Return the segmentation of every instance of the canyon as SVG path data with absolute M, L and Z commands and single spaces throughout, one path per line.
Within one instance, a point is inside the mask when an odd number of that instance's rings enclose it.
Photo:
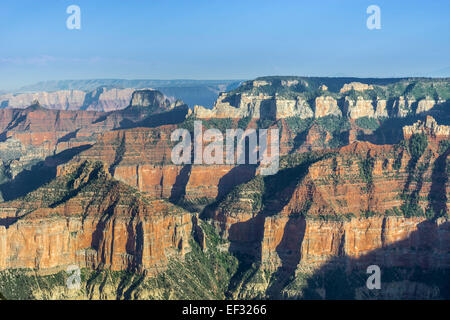
M 3 200 L 0 205 L 0 291 L 5 297 L 49 299 L 75 298 L 80 299 L 254 299 L 323 299 L 346 298 L 356 299 L 399 298 L 448 299 L 450 262 L 449 185 L 449 81 L 445 79 L 380 79 L 376 80 L 339 78 L 265 77 L 243 83 L 240 87 L 220 94 L 212 110 L 197 105 L 192 111 L 183 101 L 168 98 L 158 90 L 133 90 L 124 109 L 106 112 L 85 110 L 49 110 L 36 101 L 25 109 L 1 109 L 0 152 L 2 161 L 0 183 Z M 169 138 L 177 127 L 192 132 L 196 120 L 202 120 L 204 129 L 280 129 L 280 169 L 275 175 L 262 176 L 260 165 L 212 164 L 173 164 L 170 154 L 176 143 Z M 365 288 L 366 267 L 376 264 L 383 270 L 382 289 L 375 292 Z M 72 291 L 65 287 L 65 270 L 70 264 L 82 268 L 82 290 Z M 29 280 L 36 276 L 39 288 Z

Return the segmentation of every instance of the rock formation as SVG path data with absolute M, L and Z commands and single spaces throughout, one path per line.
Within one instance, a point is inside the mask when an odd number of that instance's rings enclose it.
M 372 264 L 378 265 L 382 268 L 399 268 L 448 269 L 450 265 L 450 227 L 448 213 L 450 201 L 450 185 L 448 181 L 448 149 L 444 156 L 438 152 L 438 144 L 431 140 L 417 161 L 412 159 L 405 147 L 379 146 L 358 142 L 342 148 L 339 153 L 319 154 L 317 160 L 306 158 L 297 165 L 294 159 L 287 161 L 288 167 L 279 172 L 280 178 L 270 177 L 264 180 L 258 177 L 241 186 L 216 207 L 209 211 L 209 216 L 217 227 L 222 237 L 230 242 L 230 250 L 253 256 L 253 263 L 259 266 L 259 276 L 274 273 L 279 284 L 274 284 L 270 277 L 263 280 L 249 280 L 238 296 L 250 298 L 270 295 L 275 288 L 278 295 L 294 274 L 316 272 L 327 265 L 328 269 L 341 267 L 346 270 L 363 269 Z M 436 129 L 435 124 L 429 119 L 430 126 Z M 398 255 L 395 250 L 403 250 Z
M 450 134 L 450 126 L 438 125 L 435 119 L 431 116 L 427 116 L 425 122 L 419 121 L 411 126 L 407 126 L 403 127 L 403 134 L 405 139 L 409 139 L 413 134 L 424 134 L 435 139 L 440 140 L 449 140 Z
M 2 108 L 25 108 L 32 104 L 33 100 L 38 100 L 46 109 L 67 110 L 85 110 L 106 111 L 119 110 L 128 106 L 134 89 L 129 88 L 125 89 L 119 89 L 113 88 L 109 89 L 103 87 L 87 92 L 79 90 L 61 90 L 53 92 L 40 92 L 30 93 L 8 94 L 0 96 L 0 104 Z
M 24 170 L 29 170 L 35 164 L 44 162 L 47 157 L 57 157 L 58 154 L 62 155 L 65 150 L 75 150 L 93 145 L 101 133 L 122 127 L 132 127 L 147 124 L 154 120 L 155 124 L 165 120 L 153 118 L 155 114 L 162 115 L 167 114 L 166 118 L 184 118 L 187 113 L 187 106 L 180 101 L 170 103 L 168 99 L 158 91 L 140 91 L 135 96 L 144 96 L 143 105 L 131 105 L 123 110 L 106 113 L 93 111 L 83 111 L 50 110 L 41 106 L 38 101 L 25 109 L 0 109 L 0 153 L 2 161 L 0 165 L 0 172 L 6 172 L 5 179 L 13 179 Z M 134 98 L 134 103 L 140 102 L 138 98 Z
M 189 249 L 188 239 L 191 232 L 192 224 L 191 215 L 162 200 L 150 201 L 130 187 L 111 179 L 105 171 L 101 163 L 84 162 L 80 166 L 71 168 L 66 175 L 59 177 L 51 183 L 29 194 L 23 199 L 0 205 L 0 270 L 26 268 L 41 270 L 58 270 L 74 264 L 87 268 L 96 268 L 100 265 L 112 270 L 146 271 L 153 274 L 164 269 L 170 255 L 182 257 Z
M 127 108 L 111 112 L 48 110 L 36 103 L 25 109 L 0 109 L 0 188 L 3 200 L 0 204 L 0 289 L 14 279 L 27 279 L 33 269 L 33 277 L 57 277 L 70 265 L 79 265 L 89 277 L 77 298 L 303 298 L 371 298 L 374 293 L 366 292 L 365 283 L 367 265 L 377 264 L 387 274 L 394 272 L 399 281 L 387 281 L 378 298 L 446 298 L 445 286 L 429 280 L 439 276 L 444 279 L 450 267 L 449 180 L 449 127 L 437 123 L 446 117 L 445 91 L 436 91 L 436 104 L 405 90 L 387 95 L 399 88 L 387 82 L 354 81 L 323 78 L 274 77 L 245 82 L 240 88 L 220 95 L 213 110 L 197 106 L 191 114 L 184 103 L 171 100 L 156 90 L 139 90 L 133 93 Z M 280 128 L 280 170 L 273 176 L 261 176 L 256 165 L 176 165 L 170 160 L 174 142 L 170 136 L 177 127 L 192 130 L 193 120 L 203 120 L 204 128 Z M 385 127 L 401 131 L 405 139 L 396 144 L 378 145 L 362 140 L 372 134 L 385 134 Z M 53 290 L 30 289 L 28 297 L 72 297 L 61 283 Z M 435 115 L 401 129 L 398 118 L 409 114 L 408 122 L 423 117 L 422 113 Z M 422 80 L 421 87 L 439 89 L 443 81 Z M 401 80 L 397 86 L 414 87 L 415 80 Z M 16 287 L 27 282 L 16 280 Z M 339 287 L 340 293 L 333 292 L 333 287 Z M 418 268 L 423 273 L 412 275 Z M 94 280 L 101 276 L 100 285 Z
M 430 112 L 437 106 L 447 105 L 448 80 L 407 80 L 401 79 L 396 82 L 386 79 L 386 84 L 378 85 L 372 80 L 373 84 L 357 82 L 344 83 L 344 79 L 314 78 L 264 77 L 256 80 L 244 82 L 239 88 L 225 93 L 220 94 L 212 110 L 199 106 L 194 107 L 194 115 L 199 118 L 243 118 L 248 117 L 258 119 L 280 119 L 292 117 L 309 118 L 319 118 L 329 116 L 343 116 L 349 119 L 357 119 L 366 117 L 381 119 L 389 117 L 405 117 L 409 115 Z M 438 98 L 433 100 L 430 95 L 420 93 L 425 90 Z M 338 83 L 343 83 L 342 87 L 338 90 Z
M 358 91 L 372 90 L 374 87 L 371 85 L 366 84 L 358 82 L 350 82 L 352 83 L 344 84 L 344 86 L 340 89 L 340 93 L 345 93 L 351 91 L 351 90 Z

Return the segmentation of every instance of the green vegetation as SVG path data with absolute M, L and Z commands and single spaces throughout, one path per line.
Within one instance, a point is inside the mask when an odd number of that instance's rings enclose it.
M 417 162 L 418 160 L 422 155 L 426 149 L 428 145 L 428 141 L 426 136 L 423 134 L 413 134 L 409 141 L 408 148 L 408 150 L 411 156 L 412 160 L 412 161 Z
M 314 120 L 315 124 L 316 123 L 324 129 L 328 131 L 334 135 L 343 131 L 347 131 L 351 128 L 350 123 L 346 118 L 334 116 L 328 116 L 320 118 Z
M 64 270 L 50 275 L 39 275 L 34 270 L 28 269 L 15 269 L 15 270 L 0 271 L 0 291 L 5 299 L 12 300 L 48 299 L 61 298 L 69 299 L 78 296 L 72 292 L 72 294 L 68 289 L 65 293 L 67 274 Z M 86 281 L 87 276 L 90 272 L 86 270 L 81 270 L 80 276 L 81 282 Z M 57 293 L 52 291 L 60 291 Z M 60 298 L 57 294 L 61 294 Z M 82 294 L 84 290 L 79 293 Z
M 318 96 L 324 94 L 319 88 L 324 85 L 328 86 L 327 94 L 336 99 L 347 97 L 355 101 L 359 96 L 366 100 L 383 99 L 388 100 L 398 98 L 401 96 L 417 100 L 426 98 L 450 100 L 450 82 L 446 79 L 413 78 L 403 79 L 372 79 L 340 78 L 310 77 L 262 77 L 255 80 L 268 82 L 267 85 L 253 87 L 252 81 L 248 81 L 234 90 L 230 91 L 230 94 L 238 94 L 243 92 L 255 95 L 263 94 L 272 96 L 276 94 L 281 98 L 292 99 L 300 97 L 307 101 L 313 100 Z M 351 90 L 345 93 L 339 92 L 343 85 L 354 81 L 361 82 L 367 84 L 372 85 L 372 89 L 361 91 Z M 293 81 L 295 80 L 299 83 L 288 86 L 282 83 L 285 81 Z
M 311 124 L 312 124 L 313 120 L 309 118 L 307 119 L 302 119 L 298 117 L 290 117 L 285 119 L 286 122 L 290 129 L 296 133 L 300 133 L 305 131 L 310 128 Z
M 350 130 L 350 122 L 346 118 L 334 116 L 328 116 L 313 120 L 322 128 L 327 131 L 331 134 L 333 138 L 328 142 L 329 148 L 338 148 L 343 146 L 347 144 L 348 140 L 343 132 Z
M 427 137 L 423 134 L 414 134 L 407 143 L 407 149 L 411 156 L 411 159 L 408 166 L 408 178 L 404 189 L 400 197 L 404 203 L 400 206 L 400 210 L 405 217 L 424 217 L 431 218 L 435 216 L 435 215 L 429 207 L 425 212 L 419 203 L 421 199 L 419 195 L 424 178 L 424 174 L 429 168 L 432 155 L 432 151 L 429 149 L 421 162 L 418 161 L 424 154 L 428 145 Z M 416 187 L 412 190 L 410 190 L 410 186 L 413 181 Z
M 245 130 L 250 122 L 251 120 L 251 116 L 249 116 L 239 119 L 238 124 L 238 128 L 243 129 L 241 130 Z
M 233 120 L 229 118 L 211 118 L 213 119 L 203 120 L 202 119 L 202 123 L 205 128 L 206 129 L 215 128 L 219 130 L 224 134 L 225 134 L 226 130 L 234 127 L 233 124 Z
M 405 198 L 405 203 L 401 205 L 400 209 L 404 216 L 408 218 L 411 217 L 421 217 L 425 216 L 425 213 L 423 209 L 418 205 L 417 201 L 413 198 L 407 198 L 406 200 Z
M 289 201 L 290 190 L 303 180 L 307 173 L 310 165 L 320 160 L 334 156 L 334 153 L 328 152 L 309 152 L 305 153 L 296 153 L 287 155 L 280 158 L 280 168 L 277 174 L 268 176 L 258 176 L 246 183 L 237 186 L 219 203 L 212 204 L 213 207 L 217 207 L 224 212 L 230 212 L 233 210 L 244 210 L 239 207 L 242 199 L 245 199 L 244 203 L 247 203 L 246 199 L 251 199 L 252 209 L 254 214 L 265 212 L 267 214 L 275 214 L 278 206 Z M 278 203 L 275 207 L 271 204 Z M 306 212 L 310 208 L 304 208 Z
M 272 126 L 275 122 L 274 120 L 268 119 L 258 119 L 257 124 L 258 128 L 262 129 L 266 129 Z
M 191 134 L 192 135 L 194 131 L 194 121 L 196 120 L 194 116 L 192 115 L 191 115 L 185 119 L 182 123 L 178 124 L 178 128 L 180 128 L 188 130 Z
M 367 158 L 359 160 L 359 164 L 360 178 L 364 181 L 365 181 L 368 186 L 372 185 L 373 181 L 373 171 L 375 159 L 371 157 L 368 154 Z
M 400 152 L 396 158 L 393 164 L 393 169 L 398 171 L 401 167 L 401 163 L 403 155 L 403 152 Z
M 442 140 L 444 141 L 440 141 L 439 148 L 439 154 L 442 155 L 447 152 L 450 148 L 450 140 Z
M 362 117 L 355 120 L 356 125 L 361 128 L 363 129 L 374 130 L 378 129 L 380 126 L 380 124 L 377 119 L 373 118 L 366 117 Z
M 0 272 L 0 292 L 8 299 L 68 299 L 72 298 L 115 299 L 224 299 L 232 276 L 237 272 L 239 264 L 237 259 L 226 251 L 219 248 L 224 243 L 211 226 L 201 221 L 199 225 L 206 239 L 206 248 L 201 248 L 198 243 L 192 240 L 190 242 L 191 251 L 186 254 L 184 261 L 177 259 L 171 259 L 167 270 L 155 276 L 148 276 L 144 274 L 124 271 L 94 270 L 81 269 L 81 290 L 66 290 L 67 273 L 63 271 L 47 276 L 38 275 L 32 270 L 16 270 Z

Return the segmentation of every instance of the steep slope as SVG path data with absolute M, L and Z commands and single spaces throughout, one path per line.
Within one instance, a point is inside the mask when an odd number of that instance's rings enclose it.
M 144 271 L 150 274 L 166 269 L 169 256 L 182 258 L 189 249 L 189 239 L 192 227 L 191 215 L 181 209 L 161 200 L 150 201 L 135 190 L 111 178 L 101 163 L 86 162 L 71 168 L 67 173 L 23 197 L 0 205 L 0 237 L 1 241 L 0 262 L 0 269 L 33 269 L 39 271 L 56 271 L 74 264 L 84 268 L 104 268 L 114 270 Z
M 396 146 L 377 146 L 364 142 L 358 142 L 334 152 L 299 155 L 294 154 L 284 158 L 281 163 L 283 169 L 276 175 L 263 178 L 259 176 L 234 190 L 221 202 L 208 208 L 203 215 L 215 225 L 221 236 L 229 242 L 229 251 L 247 255 L 243 261 L 257 266 L 253 271 L 236 281 L 236 294 L 242 297 L 289 296 L 301 296 L 300 291 L 288 293 L 284 291 L 297 275 L 314 273 L 326 265 L 328 269 L 335 267 L 360 270 L 372 264 L 378 265 L 382 268 L 402 268 L 407 269 L 421 268 L 425 272 L 450 269 L 449 222 L 450 185 L 448 179 L 449 158 L 448 139 L 438 140 L 422 135 L 419 124 L 410 129 L 406 127 L 405 132 L 415 132 L 403 143 Z
M 224 194 L 237 184 L 247 181 L 255 175 L 255 167 L 251 165 L 176 165 L 172 163 L 171 156 L 172 149 L 176 143 L 171 141 L 170 135 L 178 127 L 174 125 L 167 125 L 154 128 L 137 128 L 108 132 L 102 135 L 94 146 L 74 158 L 74 162 L 88 160 L 99 160 L 106 164 L 113 177 L 136 188 L 154 198 L 164 198 L 176 202 L 183 200 L 196 202 L 204 200 L 210 202 L 220 195 Z M 63 173 L 64 165 L 57 169 Z
M 246 82 L 236 89 L 220 95 L 213 109 L 208 111 L 198 106 L 195 111 L 198 116 L 203 118 L 214 117 L 225 118 L 223 117 L 240 118 L 244 117 L 277 119 L 296 116 L 303 119 L 313 117 L 318 118 L 331 115 L 336 116 L 344 116 L 350 119 L 356 119 L 364 117 L 374 118 L 393 117 L 404 117 L 410 114 L 419 114 L 428 111 L 436 106 L 444 104 L 450 97 L 450 84 L 448 79 L 427 79 L 423 78 L 409 79 L 356 79 L 352 82 L 346 83 L 344 78 L 269 77 L 263 77 L 255 80 Z M 338 85 L 342 86 L 339 91 Z
M 391 79 L 326 78 L 302 77 L 262 77 L 251 81 L 247 81 L 234 90 L 220 94 L 212 110 L 196 106 L 192 115 L 198 119 L 239 119 L 243 122 L 256 121 L 259 127 L 278 126 L 286 137 L 282 138 L 290 145 L 286 150 L 287 152 L 316 150 L 322 148 L 334 148 L 343 146 L 356 141 L 369 141 L 376 144 L 396 144 L 402 139 L 401 127 L 410 125 L 419 120 L 424 120 L 427 115 L 433 116 L 439 123 L 448 125 L 450 121 L 450 83 L 448 78 L 439 79 L 417 78 Z
M 157 275 L 146 273 L 138 273 L 127 271 L 117 271 L 101 268 L 94 270 L 82 267 L 80 274 L 80 289 L 68 289 L 66 283 L 68 274 L 64 271 L 45 274 L 34 272 L 30 270 L 12 270 L 0 271 L 0 293 L 7 299 L 166 299 L 225 299 L 228 286 L 233 275 L 238 270 L 238 260 L 222 249 L 222 243 L 210 226 L 200 221 L 196 228 L 193 239 L 189 241 L 190 249 L 181 260 L 177 255 L 169 257 L 167 269 L 161 271 Z M 202 240 L 199 244 L 193 240 L 201 236 Z
M 33 166 L 43 164 L 46 158 L 50 158 L 69 150 L 84 149 L 94 144 L 100 134 L 117 128 L 156 125 L 166 122 L 180 122 L 186 117 L 187 107 L 180 100 L 172 103 L 158 91 L 148 90 L 135 92 L 130 106 L 125 109 L 108 113 L 88 111 L 74 111 L 50 110 L 43 107 L 37 102 L 25 109 L 5 109 L 0 111 L 2 118 L 0 122 L 0 189 L 4 189 L 4 182 L 8 183 L 25 170 L 32 170 Z M 49 165 L 50 161 L 44 163 Z
M 55 138 L 50 135 L 17 143 L 21 134 L 45 133 L 48 126 L 53 126 L 57 135 L 74 125 L 82 128 L 57 138 L 56 147 L 64 151 L 47 158 L 34 174 L 50 171 L 51 177 L 38 176 L 42 181 L 36 187 L 24 188 L 24 194 L 9 196 L 6 191 L 15 189 L 18 184 L 1 183 L 0 189 L 9 201 L 0 203 L 0 271 L 0 294 L 5 287 L 14 293 L 7 297 L 37 298 L 237 298 L 449 298 L 448 272 L 450 268 L 449 183 L 449 127 L 445 125 L 447 104 L 436 106 L 418 116 L 403 117 L 388 110 L 389 119 L 354 115 L 368 106 L 356 103 L 351 115 L 345 112 L 346 99 L 355 92 L 364 95 L 380 89 L 422 95 L 421 87 L 432 90 L 442 99 L 447 80 L 409 80 L 366 83 L 349 81 L 334 83 L 335 79 L 260 79 L 241 89 L 262 90 L 257 96 L 272 95 L 276 106 L 279 92 L 264 92 L 273 89 L 274 80 L 281 87 L 324 92 L 333 92 L 333 100 L 322 94 L 307 101 L 317 103 L 310 114 L 302 111 L 294 117 L 282 117 L 263 102 L 239 107 L 240 111 L 268 110 L 269 117 L 253 117 L 245 113 L 236 118 L 201 118 L 198 113 L 191 114 L 182 102 L 173 102 L 155 90 L 139 90 L 134 93 L 129 107 L 121 111 L 98 114 L 96 120 L 91 120 L 89 111 L 79 117 L 57 116 L 36 105 L 24 111 L 5 112 L 4 140 L 0 146 L 0 151 L 12 159 L 7 170 L 0 171 L 0 181 L 8 180 L 11 170 L 28 158 L 11 150 L 20 150 L 28 155 Z M 169 137 L 176 128 L 193 129 L 193 120 L 203 120 L 203 129 L 216 128 L 222 131 L 232 128 L 280 128 L 280 171 L 272 176 L 259 176 L 257 165 L 174 165 L 170 159 L 174 143 Z M 65 287 L 65 267 L 74 263 L 83 269 L 82 291 L 72 292 Z M 383 290 L 377 294 L 365 288 L 366 268 L 374 264 L 380 266 L 383 273 Z M 395 145 L 378 145 L 360 140 L 376 138 L 380 128 L 394 130 L 390 137 L 406 139 Z M 287 115 L 296 108 L 286 104 Z M 86 140 L 80 140 L 79 132 L 85 132 Z M 438 121 L 430 117 L 429 113 L 437 115 Z M 195 213 L 189 213 L 178 205 Z

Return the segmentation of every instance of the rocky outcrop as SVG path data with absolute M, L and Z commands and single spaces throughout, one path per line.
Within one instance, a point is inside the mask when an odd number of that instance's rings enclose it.
M 384 99 L 377 99 L 376 103 L 376 107 L 374 115 L 375 118 L 388 118 L 389 116 L 387 108 L 387 101 Z
M 94 146 L 74 158 L 76 162 L 87 160 L 99 160 L 106 164 L 114 178 L 136 188 L 154 198 L 198 200 L 203 198 L 214 199 L 229 190 L 236 185 L 250 179 L 254 176 L 255 170 L 251 165 L 247 166 L 243 165 L 238 168 L 234 165 L 176 165 L 172 163 L 171 156 L 172 148 L 177 143 L 170 141 L 171 133 L 178 127 L 169 125 L 156 128 L 139 128 L 109 132 L 102 135 Z M 65 172 L 64 166 L 60 166 L 58 172 Z
M 13 179 L 23 170 L 29 170 L 38 163 L 43 163 L 46 159 L 59 155 L 66 157 L 75 150 L 80 150 L 94 144 L 100 134 L 121 127 L 133 127 L 141 125 L 149 125 L 154 119 L 155 125 L 168 120 L 184 119 L 188 107 L 180 101 L 170 103 L 168 99 L 158 91 L 142 91 L 146 104 L 140 106 L 134 105 L 121 110 L 108 113 L 92 111 L 80 111 L 50 110 L 43 107 L 37 102 L 25 109 L 6 109 L 0 110 L 0 153 L 2 161 L 0 169 L 8 173 L 4 176 Z M 155 119 L 156 115 L 166 115 L 165 118 Z M 4 191 L 5 185 L 0 185 L 0 193 Z M 63 152 L 69 149 L 73 150 L 64 154 Z
M 131 98 L 130 107 L 144 107 L 151 108 L 153 112 L 162 112 L 170 110 L 170 102 L 168 98 L 164 96 L 161 92 L 154 90 L 138 90 L 133 93 Z
M 413 98 L 401 96 L 396 100 L 395 101 L 393 106 L 394 116 L 401 117 L 405 117 L 410 114 L 411 114 L 413 109 L 413 104 L 417 101 Z
M 340 89 L 340 93 L 345 93 L 351 91 L 351 90 L 358 91 L 372 90 L 375 88 L 371 85 L 370 85 L 358 82 L 350 82 L 352 83 L 344 84 L 344 86 Z
M 349 119 L 357 119 L 366 117 L 380 119 L 391 117 L 403 117 L 432 111 L 437 106 L 445 105 L 448 95 L 448 81 L 439 79 L 433 80 L 428 79 L 408 80 L 400 79 L 396 81 L 389 79 L 372 80 L 373 84 L 354 81 L 343 84 L 344 79 L 315 78 L 265 77 L 252 81 L 244 82 L 240 88 L 220 95 L 213 109 L 207 109 L 197 105 L 194 109 L 194 115 L 200 118 L 243 118 L 248 117 L 258 119 L 280 119 L 292 117 L 300 117 L 301 119 L 318 118 L 329 116 L 343 116 Z M 435 100 L 422 93 L 424 92 L 439 97 Z M 343 83 L 341 89 L 337 89 L 338 83 Z M 375 84 L 386 82 L 385 84 Z
M 84 100 L 86 93 L 82 91 L 74 90 L 63 90 L 49 93 L 47 92 L 30 93 L 16 94 L 18 95 L 10 94 L 0 96 L 0 102 L 3 107 L 16 108 L 25 108 L 32 104 L 33 101 L 38 100 L 44 105 L 50 109 L 58 109 L 67 110 L 71 106 L 75 109 L 80 109 L 83 105 Z
M 198 118 L 241 118 L 248 117 L 255 118 L 268 117 L 273 118 L 274 114 L 276 111 L 274 99 L 270 96 L 266 95 L 258 95 L 256 96 L 243 93 L 243 94 L 230 95 L 226 93 L 219 94 L 219 96 L 214 106 L 211 110 L 205 108 L 201 106 L 195 106 L 193 114 Z
M 447 178 L 448 162 L 439 152 L 438 144 L 431 139 L 418 160 L 413 160 L 405 147 L 381 146 L 358 142 L 340 149 L 339 153 L 331 153 L 315 160 L 303 160 L 296 164 L 295 158 L 290 158 L 288 167 L 280 169 L 279 176 L 266 181 L 257 178 L 241 186 L 208 213 L 224 239 L 229 240 L 230 250 L 248 254 L 254 257 L 253 263 L 260 265 L 261 274 L 266 280 L 247 285 L 245 297 L 256 297 L 278 292 L 298 274 L 315 272 L 324 268 L 330 269 L 341 267 L 349 272 L 354 269 L 362 270 L 373 263 L 383 268 L 421 268 L 428 271 L 435 269 L 450 269 L 450 227 L 448 213 L 450 194 L 450 185 Z M 273 190 L 271 184 L 276 184 L 278 188 Z
M 27 169 L 46 158 L 62 152 L 67 149 L 94 144 L 96 140 L 96 136 L 103 132 L 120 126 L 120 119 L 106 119 L 102 121 L 96 121 L 106 115 L 102 112 L 53 110 L 45 109 L 37 103 L 25 109 L 6 109 L 0 110 L 0 114 L 3 121 L 0 121 L 0 153 L 4 168 L 10 172 L 9 176 L 12 180 L 23 170 Z
M 285 216 L 267 217 L 264 222 L 263 241 L 261 247 L 261 261 L 264 269 L 275 273 L 281 267 L 309 271 L 320 268 L 330 260 L 335 259 L 336 268 L 340 262 L 335 257 L 346 257 L 351 263 L 340 266 L 348 269 L 359 268 L 364 269 L 373 264 L 383 267 L 405 267 L 412 268 L 419 267 L 425 269 L 433 268 L 440 269 L 450 268 L 450 257 L 449 252 L 450 228 L 447 226 L 441 230 L 440 226 L 448 224 L 448 220 L 428 221 L 424 218 L 408 218 L 391 216 L 385 217 L 375 217 L 338 222 L 334 221 L 300 220 L 294 221 Z M 301 239 L 298 243 L 290 242 L 288 238 Z M 402 250 L 402 254 L 395 254 L 395 250 Z M 438 245 L 433 242 L 440 238 Z M 421 238 L 414 235 L 420 232 Z M 372 252 L 379 252 L 374 257 Z
M 136 89 L 129 88 L 121 89 L 113 88 L 109 89 L 105 88 L 99 88 L 91 92 L 87 92 L 81 109 L 87 110 L 98 111 L 103 111 L 107 112 L 112 111 L 119 110 L 123 109 L 129 105 L 131 96 Z M 68 110 L 76 110 L 76 107 L 72 107 Z
M 205 127 L 215 125 L 256 127 L 263 122 L 281 130 L 280 169 L 274 176 L 260 176 L 255 165 L 174 165 L 170 159 L 174 144 L 169 137 L 176 128 L 192 126 L 191 116 L 182 123 L 167 122 L 174 111 L 187 108 L 180 102 L 173 102 L 155 90 L 141 90 L 134 93 L 129 106 L 123 110 L 107 113 L 46 110 L 37 104 L 24 110 L 1 110 L 0 179 L 2 191 L 14 185 L 4 181 L 11 179 L 20 182 L 22 163 L 46 157 L 31 173 L 43 180 L 18 196 L 4 198 L 0 206 L 0 270 L 34 269 L 39 273 L 54 273 L 72 264 L 101 272 L 128 271 L 144 277 L 132 285 L 147 284 L 135 297 L 181 297 L 167 291 L 192 280 L 189 273 L 202 273 L 195 282 L 205 286 L 203 274 L 208 274 L 208 279 L 226 274 L 225 280 L 213 284 L 214 291 L 229 290 L 227 297 L 262 298 L 301 297 L 302 288 L 326 280 L 313 278 L 331 269 L 341 268 L 349 274 L 375 264 L 383 268 L 400 268 L 409 272 L 418 268 L 431 273 L 450 268 L 448 153 L 440 142 L 449 138 L 449 127 L 440 125 L 431 117 L 403 129 L 405 141 L 397 145 L 377 145 L 359 141 L 338 149 L 339 143 L 346 144 L 345 133 L 353 132 L 347 140 L 357 140 L 359 136 L 357 119 L 386 117 L 404 109 L 409 114 L 429 108 L 427 103 L 413 97 L 400 108 L 401 97 L 372 99 L 362 95 L 375 88 L 350 84 L 341 97 L 337 91 L 342 85 L 287 78 L 272 80 L 266 79 L 247 83 L 244 91 L 221 94 L 213 110 L 197 107 L 192 115 L 205 118 Z M 440 297 L 440 292 L 412 281 L 393 287 L 389 294 L 400 288 L 413 297 L 416 289 L 426 297 Z M 424 133 L 428 140 L 415 149 L 409 139 L 416 133 Z M 159 287 L 145 277 L 167 272 Z M 197 215 L 204 209 L 200 217 L 208 219 L 220 234 L 220 238 Z M 331 297 L 329 288 L 317 288 L 319 297 Z M 74 150 L 62 160 L 48 154 Z M 363 282 L 356 291 L 358 298 L 366 295 Z M 47 170 L 52 174 L 51 179 L 37 174 Z M 308 88 L 307 94 L 291 94 Z M 86 143 L 93 146 L 78 149 Z M 231 121 L 216 118 L 236 118 Z M 188 213 L 183 207 L 196 213 Z
M 314 113 L 307 101 L 300 97 L 296 97 L 298 98 L 294 100 L 282 99 L 276 99 L 276 119 L 293 117 L 297 117 L 301 119 L 306 119 L 314 117 Z
M 349 97 L 345 97 L 344 104 L 344 108 L 346 111 L 346 115 L 349 119 L 353 119 L 364 118 L 364 117 L 381 119 L 389 117 L 387 106 L 387 100 L 378 98 L 373 100 L 364 99 L 363 97 L 359 96 L 355 100 Z
M 405 139 L 409 139 L 413 134 L 424 134 L 432 138 L 439 140 L 448 140 L 450 137 L 450 126 L 439 125 L 433 117 L 427 116 L 425 122 L 419 121 L 415 123 L 411 126 L 407 126 L 403 127 L 403 134 Z
M 28 268 L 40 271 L 54 271 L 74 264 L 82 268 L 94 269 L 100 266 L 113 270 L 145 271 L 151 275 L 166 268 L 169 257 L 180 259 L 189 251 L 189 239 L 192 227 L 191 215 L 162 200 L 150 201 L 129 187 L 110 178 L 100 163 L 83 162 L 80 166 L 72 167 L 65 175 L 59 177 L 50 184 L 28 194 L 24 199 L 0 204 L 0 270 Z
M 249 117 L 257 119 L 279 119 L 293 117 L 298 117 L 302 119 L 313 118 L 314 116 L 318 118 L 330 115 L 340 116 L 342 114 L 337 105 L 336 100 L 331 97 L 317 97 L 314 104 L 315 109 L 315 113 L 309 104 L 304 98 L 300 97 L 293 99 L 287 99 L 282 97 L 276 96 L 275 97 L 262 95 L 256 96 L 248 95 L 244 94 L 236 96 L 229 96 L 223 93 L 218 99 L 213 109 L 209 110 L 201 106 L 195 106 L 193 114 L 198 118 L 204 119 L 213 118 L 240 118 Z M 236 104 L 229 103 L 232 99 Z
M 319 118 L 331 115 L 334 116 L 342 116 L 342 113 L 337 104 L 337 102 L 334 98 L 327 96 L 323 97 L 322 95 L 321 97 L 317 97 L 315 100 L 315 112 L 314 114 L 316 118 Z
M 345 99 L 345 108 L 347 112 L 347 116 L 351 119 L 356 119 L 364 117 L 374 118 L 375 116 L 375 109 L 371 100 L 365 100 L 361 97 L 358 97 L 355 101 L 347 97 Z M 380 112 L 382 112 L 381 109 Z

